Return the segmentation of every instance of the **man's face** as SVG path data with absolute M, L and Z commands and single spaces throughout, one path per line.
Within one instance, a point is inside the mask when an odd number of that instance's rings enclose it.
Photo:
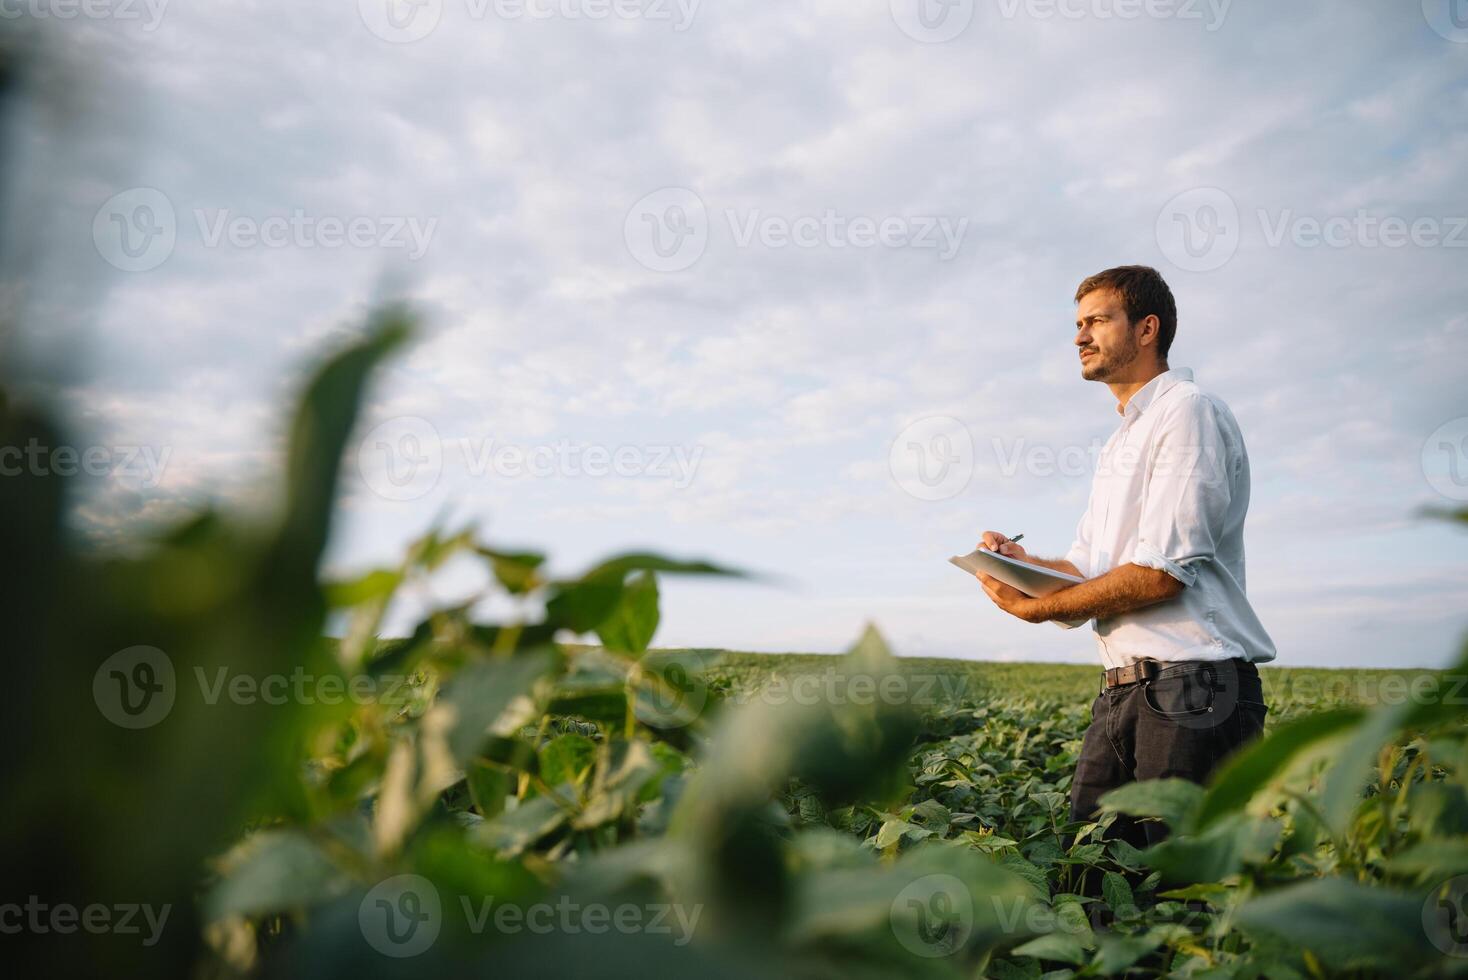
M 1081 362 L 1081 372 L 1084 379 L 1104 382 L 1121 375 L 1140 354 L 1140 348 L 1120 295 L 1113 289 L 1096 289 L 1082 297 L 1077 308 L 1077 333 L 1075 339 Z

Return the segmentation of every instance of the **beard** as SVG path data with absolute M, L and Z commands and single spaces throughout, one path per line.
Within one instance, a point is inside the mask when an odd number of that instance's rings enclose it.
M 1084 380 L 1097 381 L 1106 381 L 1118 374 L 1130 365 L 1139 355 L 1140 347 L 1133 338 L 1129 337 L 1123 347 L 1112 351 L 1104 351 L 1094 348 L 1090 348 L 1096 351 L 1090 361 L 1082 363 L 1082 376 Z

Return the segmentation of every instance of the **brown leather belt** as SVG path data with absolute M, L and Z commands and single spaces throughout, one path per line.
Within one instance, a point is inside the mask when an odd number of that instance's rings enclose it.
M 1104 687 L 1108 689 L 1153 680 L 1164 665 L 1155 660 L 1143 659 L 1121 667 L 1104 670 Z

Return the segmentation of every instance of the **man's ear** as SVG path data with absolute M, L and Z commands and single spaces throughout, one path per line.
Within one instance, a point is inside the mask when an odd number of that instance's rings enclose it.
M 1151 346 L 1157 343 L 1160 333 L 1160 319 L 1155 315 L 1147 315 L 1138 325 L 1137 341 L 1139 346 Z

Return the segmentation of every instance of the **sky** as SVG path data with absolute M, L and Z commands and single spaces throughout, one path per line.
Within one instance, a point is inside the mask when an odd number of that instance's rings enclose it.
M 648 548 L 761 572 L 757 581 L 665 580 L 659 645 L 837 652 L 874 621 L 901 655 L 1096 662 L 1091 635 L 1007 618 L 944 559 L 972 548 L 985 528 L 1020 534 L 1036 554 L 1064 554 L 1086 499 L 1092 455 L 1118 422 L 1108 389 L 1080 378 L 1073 343 L 1074 288 L 1087 274 L 1121 263 L 1153 264 L 1173 286 L 1181 316 L 1171 359 L 1234 409 L 1249 448 L 1254 485 L 1247 534 L 1248 590 L 1286 665 L 1445 666 L 1468 625 L 1468 551 L 1462 534 L 1419 513 L 1468 501 L 1468 11 L 1461 0 L 1343 3 L 1228 0 L 815 0 L 797 5 L 721 0 L 351 0 L 330 3 L 175 0 L 26 0 L 26 30 L 41 69 L 25 107 L 9 120 L 1 301 L 24 329 L 4 340 L 4 356 L 53 391 L 72 418 L 96 470 L 73 518 L 98 543 L 118 543 L 207 499 L 264 507 L 280 450 L 284 413 L 308 366 L 357 332 L 374 303 L 405 298 L 423 315 L 420 339 L 383 374 L 344 466 L 344 494 L 327 566 L 335 576 L 390 563 L 434 522 L 477 522 L 488 541 L 549 552 L 552 571 L 571 573 L 614 551 Z M 391 611 L 393 630 L 413 623 L 417 602 L 452 601 L 483 584 L 466 564 Z

